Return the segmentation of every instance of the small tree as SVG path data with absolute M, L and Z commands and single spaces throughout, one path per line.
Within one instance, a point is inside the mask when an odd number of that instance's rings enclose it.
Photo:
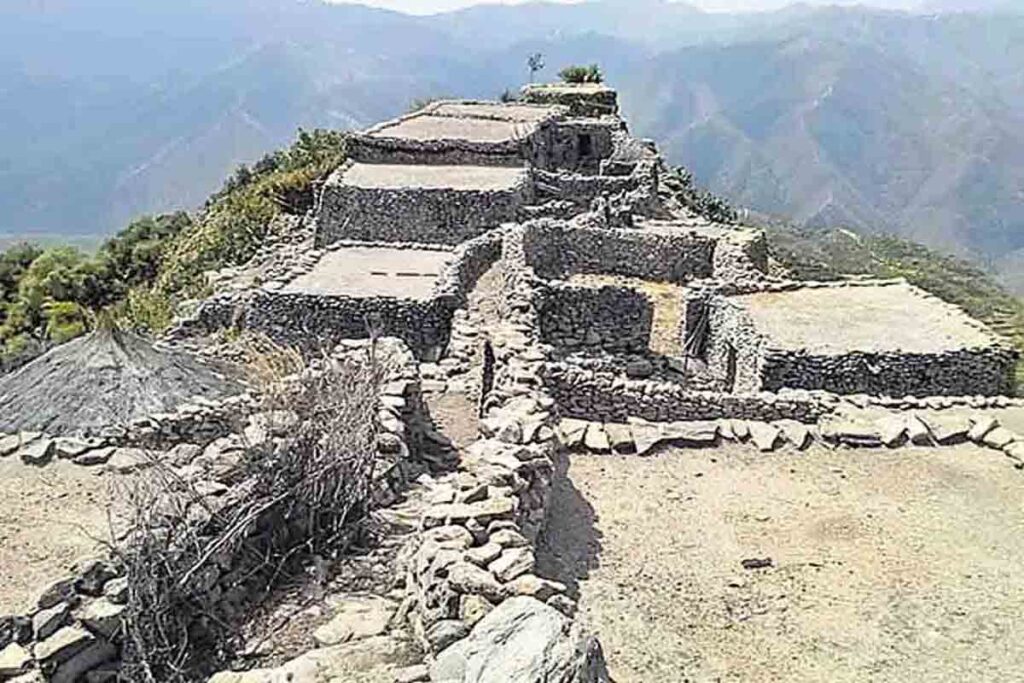
M 527 61 L 530 74 L 530 83 L 534 83 L 535 74 L 546 67 L 542 53 L 534 53 L 529 56 Z
M 559 76 L 564 82 L 577 84 L 584 83 L 602 83 L 604 78 L 599 66 L 595 64 L 588 65 L 590 66 L 572 65 L 567 67 L 560 71 Z

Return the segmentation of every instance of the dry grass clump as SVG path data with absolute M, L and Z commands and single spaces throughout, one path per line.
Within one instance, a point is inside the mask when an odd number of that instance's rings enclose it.
M 188 481 L 164 463 L 156 462 L 122 494 L 131 511 L 129 530 L 115 549 L 126 569 L 129 587 L 123 660 L 127 680 L 151 683 L 200 681 L 232 659 L 242 645 L 238 633 L 247 613 L 288 580 L 310 556 L 342 552 L 355 539 L 372 503 L 371 493 L 377 462 L 377 399 L 383 374 L 375 362 L 359 363 L 327 359 L 295 376 L 300 356 L 286 349 L 269 349 L 255 365 L 262 382 L 262 412 L 250 423 L 246 445 L 226 474 L 231 491 L 215 496 L 207 478 Z M 219 461 L 212 466 L 225 473 Z

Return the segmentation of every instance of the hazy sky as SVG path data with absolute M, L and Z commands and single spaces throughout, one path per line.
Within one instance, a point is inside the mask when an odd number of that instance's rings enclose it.
M 372 5 L 414 14 L 427 14 L 465 7 L 486 2 L 516 4 L 531 0 L 328 0 L 335 2 L 356 2 L 360 4 Z M 690 4 L 709 11 L 746 10 L 766 10 L 775 9 L 791 4 L 797 0 L 685 0 Z M 834 5 L 839 4 L 848 5 L 859 4 L 896 9 L 911 9 L 921 4 L 919 0 L 803 0 L 806 4 L 819 5 Z M 581 0 L 547 0 L 559 2 L 573 2 Z

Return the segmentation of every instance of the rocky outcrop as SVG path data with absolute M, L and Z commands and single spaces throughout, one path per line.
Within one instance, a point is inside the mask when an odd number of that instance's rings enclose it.
M 505 601 L 481 620 L 465 638 L 440 653 L 430 670 L 431 680 L 439 683 L 610 683 L 601 647 L 595 638 L 585 636 L 570 620 L 553 608 L 531 597 L 516 597 Z

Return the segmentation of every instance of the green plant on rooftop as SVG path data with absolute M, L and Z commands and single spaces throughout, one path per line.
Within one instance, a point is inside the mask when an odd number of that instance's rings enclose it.
M 559 76 L 565 83 L 576 84 L 581 84 L 590 83 L 595 84 L 602 83 L 604 79 L 602 72 L 599 66 L 595 64 L 585 66 L 579 65 L 571 65 L 563 69 L 559 72 Z

